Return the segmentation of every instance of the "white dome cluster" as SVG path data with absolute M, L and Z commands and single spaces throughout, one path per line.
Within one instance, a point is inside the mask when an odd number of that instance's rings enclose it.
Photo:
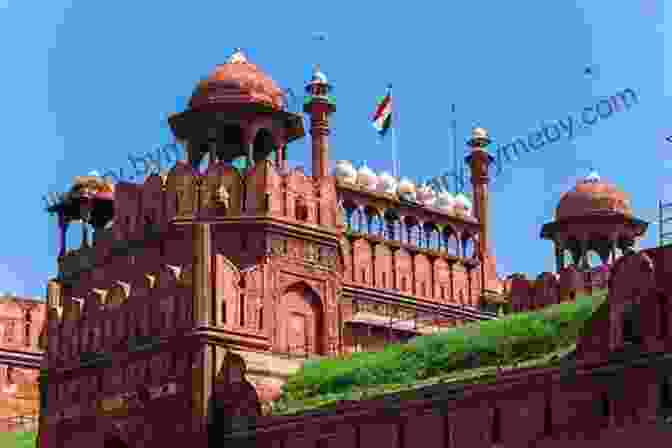
M 378 177 L 373 170 L 370 169 L 366 164 L 366 162 L 364 162 L 357 171 L 357 184 L 366 188 L 373 190 L 377 188 L 378 182 Z
M 390 194 L 396 194 L 397 190 L 397 180 L 387 172 L 382 172 L 378 177 L 379 182 L 378 185 L 378 190 Z
M 340 160 L 335 163 L 333 174 L 340 182 L 359 186 L 369 190 L 397 195 L 401 199 L 420 203 L 428 207 L 434 207 L 444 211 L 464 216 L 470 215 L 472 208 L 471 201 L 461 193 L 454 196 L 445 191 L 437 192 L 430 186 L 426 184 L 418 186 L 408 178 L 404 177 L 398 180 L 387 172 L 382 172 L 378 175 L 363 162 L 359 168 L 355 168 L 349 160 Z
M 435 203 L 435 205 L 437 208 L 448 211 L 453 211 L 455 204 L 455 199 L 448 191 L 438 192 Z

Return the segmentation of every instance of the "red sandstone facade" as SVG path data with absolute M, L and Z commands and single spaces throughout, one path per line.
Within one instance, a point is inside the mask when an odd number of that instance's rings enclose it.
M 358 447 L 369 445 L 410 447 L 421 441 L 423 446 L 448 448 L 509 447 L 605 447 L 641 444 L 651 447 L 668 447 L 672 439 L 672 299 L 672 285 L 669 280 L 672 263 L 672 250 L 666 248 L 648 250 L 621 258 L 615 262 L 609 282 L 609 296 L 584 330 L 573 356 L 563 359 L 558 367 L 521 369 L 502 374 L 491 384 L 438 385 L 419 390 L 416 399 L 397 400 L 392 396 L 386 399 L 347 404 L 337 411 L 315 412 L 300 417 L 258 417 L 254 424 L 221 437 L 218 441 L 227 446 L 285 447 L 294 446 L 318 447 L 325 446 Z
M 135 390 L 144 381 L 164 383 L 168 366 L 180 361 L 202 367 L 187 386 L 200 394 L 195 414 L 206 416 L 213 385 L 228 350 L 241 355 L 249 366 L 247 374 L 264 402 L 276 398 L 284 378 L 299 367 L 303 356 L 330 356 L 349 351 L 376 348 L 388 342 L 402 341 L 430 329 L 496 317 L 478 307 L 482 289 L 498 285 L 493 261 L 482 239 L 487 212 L 487 135 L 478 134 L 472 141 L 476 217 L 471 217 L 467 206 L 438 208 L 431 199 L 432 192 L 405 185 L 404 198 L 401 191 L 377 188 L 375 176 L 361 171 L 353 183 L 347 177 L 329 174 L 329 116 L 336 110 L 326 77 L 317 71 L 306 89 L 309 97 L 304 109 L 311 119 L 313 175 L 286 169 L 286 144 L 304 135 L 301 116 L 284 111 L 282 94 L 273 81 L 237 52 L 196 88 L 187 110 L 170 118 L 172 130 L 188 156 L 168 172 L 149 176 L 143 184 L 121 183 L 113 186 L 92 178 L 80 178 L 67 200 L 53 208 L 62 231 L 58 278 L 50 281 L 48 291 L 48 348 L 45 361 L 49 379 L 46 422 L 61 422 L 69 412 L 84 413 L 83 397 L 103 397 L 128 389 Z M 85 220 L 82 247 L 67 251 L 64 236 L 70 221 Z M 81 365 L 108 356 L 117 367 L 90 373 Z M 161 345 L 159 361 L 148 355 L 131 354 L 149 342 Z M 242 172 L 231 164 L 242 157 L 247 163 Z M 195 358 L 176 360 L 184 352 L 198 353 Z M 204 172 L 198 169 L 206 154 L 210 160 Z M 352 224 L 353 213 L 362 217 L 359 228 Z M 89 241 L 88 224 L 95 229 L 93 241 Z M 131 363 L 129 356 L 143 358 Z
M 311 118 L 312 176 L 286 168 L 287 143 L 304 136 L 301 117 L 284 111 L 281 90 L 238 51 L 196 88 L 187 111 L 170 117 L 171 128 L 189 156 L 166 173 L 152 175 L 141 185 L 126 183 L 100 186 L 99 179 L 82 179 L 68 199 L 54 208 L 62 230 L 59 275 L 48 284 L 45 367 L 42 376 L 41 447 L 86 446 L 154 446 L 177 443 L 203 447 L 223 437 L 223 432 L 263 412 L 263 403 L 277 397 L 282 381 L 301 364 L 296 356 L 329 356 L 364 348 L 373 348 L 421 333 L 418 323 L 436 328 L 496 317 L 478 307 L 483 290 L 499 288 L 487 235 L 488 135 L 477 129 L 469 143 L 474 195 L 473 217 L 464 199 L 453 207 L 439 207 L 429 191 L 401 180 L 395 187 L 361 167 L 354 178 L 346 168 L 329 176 L 329 116 L 336 110 L 325 75 L 317 72 L 307 87 L 309 98 L 304 108 Z M 81 248 L 67 252 L 64 235 L 70 221 L 82 219 L 96 230 L 91 244 L 85 232 Z M 478 398 L 454 409 L 457 418 L 488 423 L 489 408 Z M 462 426 L 459 447 L 486 440 L 485 432 Z M 280 442 L 293 431 L 280 417 L 265 420 Z M 347 439 L 319 442 L 318 424 L 309 418 L 307 443 L 349 443 Z M 398 432 L 382 426 L 368 433 L 379 441 Z M 358 434 L 356 413 L 341 421 Z M 247 161 L 243 173 L 230 163 L 240 157 Z M 511 393 L 521 401 L 529 388 L 521 386 Z M 206 154 L 210 161 L 204 173 L 197 169 Z M 550 372 L 540 384 L 555 384 Z M 366 410 L 373 421 L 381 417 Z M 549 391 L 539 384 L 544 398 Z
M 4 429 L 4 418 L 18 416 L 37 415 L 39 408 L 39 395 L 37 385 L 38 370 L 42 352 L 39 346 L 40 335 L 45 321 L 45 303 L 37 300 L 11 296 L 2 296 L 0 302 L 0 432 Z

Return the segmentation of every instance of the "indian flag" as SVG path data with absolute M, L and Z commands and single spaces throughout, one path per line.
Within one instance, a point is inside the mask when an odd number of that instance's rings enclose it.
M 373 117 L 372 123 L 374 127 L 382 138 L 391 127 L 392 109 L 391 86 L 388 86 L 388 92 L 378 105 Z

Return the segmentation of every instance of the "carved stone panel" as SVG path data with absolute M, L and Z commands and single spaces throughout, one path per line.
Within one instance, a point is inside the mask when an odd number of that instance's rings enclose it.
M 271 253 L 274 255 L 285 255 L 287 252 L 287 241 L 284 237 L 275 236 L 270 240 Z
M 314 243 L 310 242 L 305 242 L 304 245 L 304 257 L 307 261 L 312 262 L 318 261 L 318 249 L 316 245 Z

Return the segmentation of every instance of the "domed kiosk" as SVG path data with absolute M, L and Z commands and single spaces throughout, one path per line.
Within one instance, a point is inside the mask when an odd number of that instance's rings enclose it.
M 285 111 L 285 94 L 273 80 L 255 65 L 249 62 L 241 50 L 237 49 L 224 64 L 217 65 L 208 77 L 198 83 L 191 97 L 186 111 L 171 115 L 168 121 L 177 140 L 185 145 L 185 151 L 192 166 L 198 167 L 205 154 L 209 154 L 211 161 L 218 160 L 229 162 L 241 157 L 246 159 L 248 167 L 256 161 L 267 159 L 274 152 L 276 156 L 276 161 L 279 165 L 286 160 L 285 147 L 287 143 L 305 136 L 301 115 Z
M 594 171 L 579 181 L 573 189 L 563 194 L 556 208 L 556 220 L 542 226 L 541 238 L 551 240 L 555 243 L 556 255 L 556 269 L 559 271 L 565 267 L 565 255 L 568 250 L 572 263 L 578 271 L 590 269 L 589 254 L 593 250 L 604 264 L 612 264 L 620 253 L 626 253 L 632 250 L 636 240 L 646 233 L 648 223 L 633 216 L 629 196 L 614 185 L 605 181 Z

